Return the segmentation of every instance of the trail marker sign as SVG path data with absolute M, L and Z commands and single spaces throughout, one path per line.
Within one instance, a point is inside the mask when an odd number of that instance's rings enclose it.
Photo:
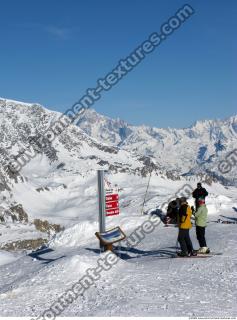
M 105 190 L 105 204 L 106 216 L 108 216 L 119 215 L 120 211 L 119 210 L 119 200 L 118 189 L 109 189 Z
M 105 221 L 106 216 L 111 216 L 120 214 L 119 213 L 119 201 L 118 188 L 111 188 L 111 184 L 106 181 L 104 176 L 105 170 L 99 170 L 97 171 L 98 183 L 98 189 L 99 211 L 99 232 L 96 236 L 100 239 L 100 247 L 103 252 L 106 249 L 105 242 L 102 237 L 97 236 L 99 235 L 105 235 L 106 238 L 108 235 L 106 230 Z M 109 245 L 111 249 L 111 247 L 113 242 L 115 242 L 113 238 L 110 244 Z M 116 231 L 116 237 L 119 232 L 117 228 Z M 105 182 L 107 182 L 107 188 L 105 188 Z M 111 235 L 114 236 L 114 232 L 115 230 L 114 229 Z
M 118 194 L 107 194 L 106 197 L 106 202 L 114 201 L 118 201 L 119 199 L 119 198 Z

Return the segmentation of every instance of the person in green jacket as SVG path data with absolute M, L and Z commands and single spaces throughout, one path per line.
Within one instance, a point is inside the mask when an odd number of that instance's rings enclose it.
M 198 202 L 198 208 L 196 212 L 195 213 L 196 233 L 197 239 L 199 243 L 200 247 L 198 251 L 200 253 L 210 253 L 210 249 L 207 246 L 205 236 L 205 231 L 207 224 L 207 215 L 208 211 L 206 206 L 205 204 L 205 200 L 201 199 L 199 199 Z

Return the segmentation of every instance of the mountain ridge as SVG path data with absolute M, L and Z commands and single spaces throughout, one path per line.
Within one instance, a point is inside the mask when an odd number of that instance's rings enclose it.
M 98 114 L 94 109 L 85 111 L 76 124 L 89 135 L 99 141 L 103 141 L 110 145 L 124 149 L 136 154 L 153 157 L 160 165 L 162 169 L 166 170 L 170 169 L 182 175 L 186 175 L 191 172 L 209 172 L 214 170 L 218 170 L 218 162 L 222 161 L 226 155 L 237 147 L 236 141 L 237 135 L 237 116 L 234 115 L 223 120 L 204 120 L 198 121 L 192 126 L 184 129 L 160 128 L 145 126 L 133 126 L 120 119 L 114 119 Z M 227 179 L 232 178 L 227 175 Z
M 58 112 L 49 110 L 38 104 L 28 104 L 0 98 L 0 231 L 5 234 L 4 239 L 18 241 L 24 233 L 24 241 L 30 237 L 30 246 L 35 237 L 37 246 L 49 236 L 35 229 L 35 218 L 40 226 L 48 225 L 50 229 L 55 224 L 59 228 L 70 225 L 78 218 L 82 206 L 84 218 L 94 221 L 94 214 L 97 210 L 96 170 L 101 169 L 108 170 L 110 179 L 124 188 L 121 204 L 136 215 L 137 211 L 133 212 L 133 204 L 136 203 L 137 209 L 144 200 L 133 196 L 135 191 L 139 188 L 145 192 L 151 176 L 152 183 L 157 185 L 157 195 L 150 189 L 149 206 L 154 206 L 162 194 L 163 185 L 175 185 L 180 188 L 184 184 L 195 184 L 198 179 L 210 185 L 214 182 L 219 182 L 225 186 L 237 184 L 235 170 L 226 175 L 219 174 L 218 167 L 219 163 L 236 143 L 234 127 L 230 130 L 230 126 L 236 122 L 234 118 L 222 127 L 215 125 L 211 130 L 204 129 L 197 131 L 150 128 L 146 126 L 138 127 L 132 126 L 120 119 L 114 120 L 99 114 L 94 110 L 89 110 L 80 117 L 77 123 L 72 124 L 64 130 L 51 142 L 46 139 L 44 144 L 38 145 L 37 141 L 46 131 L 62 114 Z M 35 154 L 18 173 L 14 173 L 5 165 L 8 159 L 16 159 L 24 153 L 28 148 L 33 148 Z M 8 227 L 14 228 L 14 236 L 9 233 Z M 129 200 L 127 195 L 130 191 Z M 130 186 L 126 189 L 129 182 Z
M 217 119 L 213 120 L 198 120 L 191 126 L 183 129 L 150 127 L 146 125 L 138 126 L 132 125 L 125 121 L 119 118 L 113 119 L 100 114 L 93 109 L 88 109 L 77 121 L 76 125 L 80 131 L 85 140 L 92 139 L 90 143 L 105 146 L 100 148 L 114 148 L 128 152 L 133 157 L 148 157 L 163 171 L 173 172 L 177 175 L 208 174 L 212 173 L 213 176 L 220 177 L 221 182 L 228 180 L 235 183 L 232 172 L 226 175 L 223 180 L 218 171 L 218 163 L 224 159 L 226 155 L 237 147 L 236 143 L 237 131 L 237 114 L 222 120 Z M 29 112 L 37 124 L 31 127 L 31 134 L 46 122 L 45 128 L 51 123 L 57 120 L 61 113 L 57 111 L 49 110 L 39 104 L 24 103 L 8 99 L 4 99 L 0 98 L 0 103 L 2 112 L 11 117 L 10 112 L 14 118 L 15 109 L 19 106 L 21 115 L 18 120 L 23 128 L 21 132 L 28 128 L 27 119 L 23 116 Z M 3 109 L 4 102 L 8 107 L 12 106 L 13 110 Z M 14 139 L 15 143 L 18 137 L 18 132 Z M 14 141 L 11 138 L 10 144 Z
M 218 175 L 218 162 L 222 161 L 228 153 L 236 147 L 237 126 L 236 115 L 230 117 L 223 120 L 210 120 L 198 121 L 191 127 L 183 129 L 160 128 L 145 126 L 134 126 L 121 119 L 112 119 L 98 113 L 93 109 L 89 109 L 77 120 L 78 133 L 83 139 L 89 141 L 89 145 L 97 145 L 98 149 L 114 148 L 128 152 L 134 158 L 150 157 L 159 170 L 165 172 L 172 172 L 176 175 L 211 174 L 222 182 L 230 180 L 231 184 L 234 181 L 233 174 L 227 175 L 222 180 L 222 174 Z M 9 141 L 4 150 L 11 148 L 11 144 L 16 144 L 12 149 L 14 155 L 19 136 L 23 136 L 26 141 L 26 130 L 31 136 L 37 135 L 39 127 L 43 128 L 40 132 L 44 132 L 47 127 L 61 116 L 60 112 L 50 110 L 38 104 L 21 103 L 21 102 L 8 99 L 0 99 L 1 112 L 4 116 L 1 121 L 2 135 L 2 146 L 4 141 Z M 13 129 L 5 128 L 3 121 L 7 118 L 12 118 L 14 124 L 10 123 Z M 49 146 L 47 151 L 52 157 L 56 157 L 57 151 Z M 31 118 L 35 125 L 29 125 L 27 116 Z M 19 131 L 15 132 L 14 126 L 16 123 Z M 10 140 L 4 136 L 7 134 L 12 136 Z M 100 159 L 99 163 L 105 163 L 104 159 Z M 62 139 L 60 136 L 56 139 Z M 67 143 L 64 137 L 64 143 Z
M 237 120 L 237 114 L 232 114 L 232 115 L 221 118 L 211 118 L 200 120 L 196 120 L 188 126 L 183 127 L 179 128 L 169 126 L 165 127 L 150 126 L 147 124 L 135 125 L 119 117 L 115 118 L 111 118 L 110 116 L 104 115 L 92 108 L 87 109 L 100 115 L 104 118 L 105 118 L 119 122 L 121 122 L 125 123 L 130 126 L 137 127 L 141 127 L 165 130 L 182 130 L 189 129 L 194 127 L 198 124 L 200 123 L 211 122 L 225 122 L 229 120 L 233 120 L 235 123 Z M 40 103 L 36 102 L 28 102 L 12 99 L 1 97 L 0 96 L 0 100 L 5 101 L 9 103 L 13 103 L 15 104 L 32 106 L 33 105 L 37 105 L 48 111 L 57 113 L 61 115 L 64 112 L 54 110 L 50 108 L 46 107 Z

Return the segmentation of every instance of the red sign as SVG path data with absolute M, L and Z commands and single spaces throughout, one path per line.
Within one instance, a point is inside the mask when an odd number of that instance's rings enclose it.
M 118 201 L 119 197 L 118 194 L 112 194 L 110 195 L 106 195 L 106 203 L 112 201 Z
M 106 216 L 107 216 L 119 215 L 119 208 L 115 208 L 117 209 L 107 209 L 106 212 Z
M 119 205 L 118 201 L 113 201 L 111 202 L 106 202 L 106 209 L 114 209 L 119 207 Z
M 107 189 L 106 192 L 105 198 L 106 216 L 111 216 L 120 214 L 119 213 L 119 200 L 118 189 L 116 188 L 109 188 L 111 189 Z

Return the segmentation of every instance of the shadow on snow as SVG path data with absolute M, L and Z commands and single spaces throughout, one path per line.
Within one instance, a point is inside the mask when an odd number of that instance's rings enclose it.
M 61 256 L 56 258 L 52 258 L 42 257 L 40 256 L 46 254 L 50 252 L 54 252 L 54 250 L 50 248 L 44 247 L 46 248 L 35 250 L 37 251 L 34 251 L 27 255 L 37 260 L 42 261 L 43 261 L 43 264 L 48 264 L 58 260 L 65 257 L 66 256 Z

